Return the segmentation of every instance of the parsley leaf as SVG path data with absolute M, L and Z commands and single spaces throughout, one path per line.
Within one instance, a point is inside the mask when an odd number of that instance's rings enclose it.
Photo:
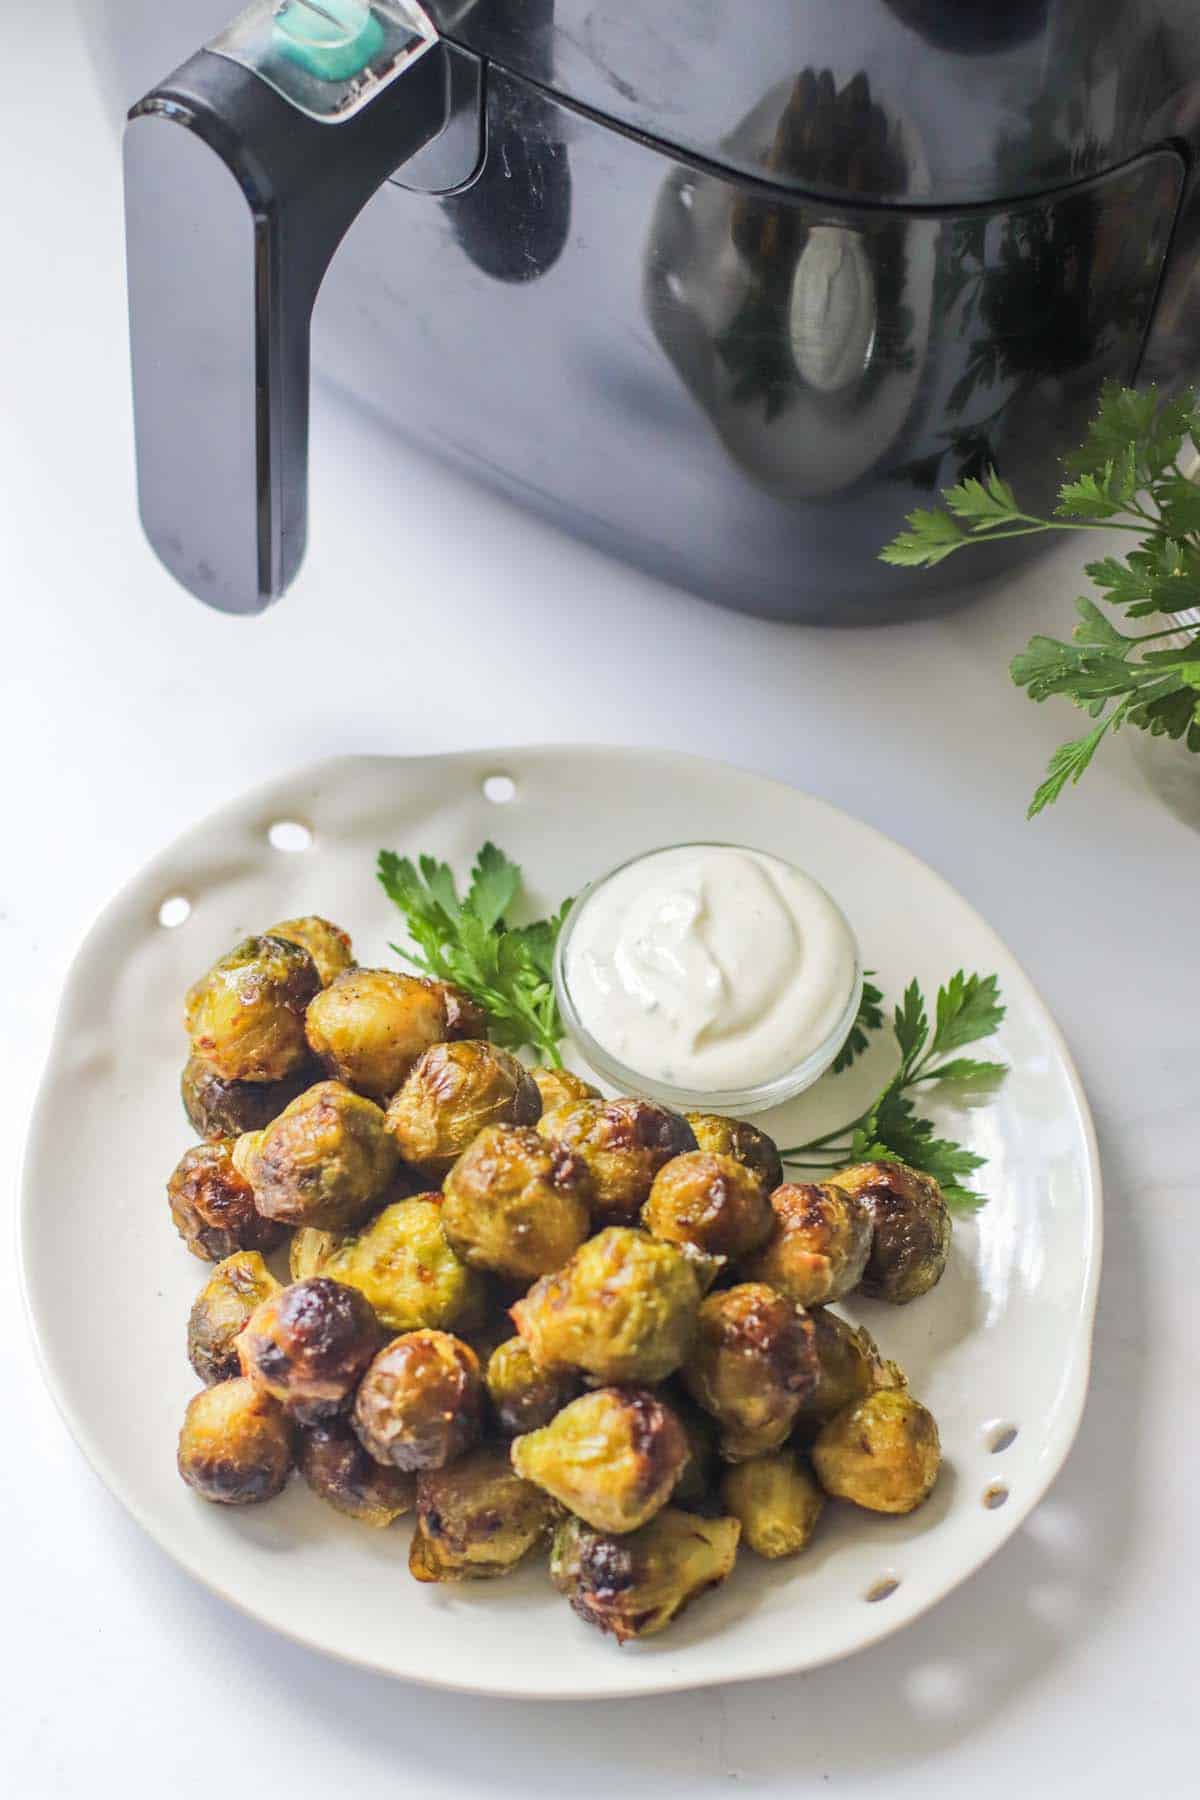
M 1027 811 L 1032 818 L 1081 777 L 1106 735 L 1123 724 L 1186 741 L 1189 750 L 1200 751 L 1200 715 L 1195 704 L 1200 644 L 1200 487 L 1184 473 L 1180 460 L 1189 445 L 1200 450 L 1200 394 L 1165 397 L 1154 387 L 1133 391 L 1108 382 L 1083 444 L 1066 459 L 1066 475 L 1050 518 L 1024 512 L 1011 488 L 992 468 L 943 492 L 944 508 L 919 509 L 908 516 L 906 529 L 879 553 L 883 561 L 904 566 L 932 566 L 972 542 L 1054 531 L 1104 529 L 1133 534 L 1139 541 L 1123 558 L 1112 554 L 1086 565 L 1100 598 L 1132 620 L 1158 615 L 1160 626 L 1141 635 L 1122 633 L 1088 596 L 1077 601 L 1078 620 L 1070 644 L 1039 634 L 1010 663 L 1011 678 L 1036 702 L 1061 696 L 1099 722 L 1091 731 L 1058 747 Z M 1146 648 L 1167 640 L 1172 648 Z
M 850 1067 L 868 1048 L 870 1033 L 881 1028 L 883 1024 L 883 1014 L 881 1008 L 882 992 L 873 982 L 874 971 L 865 971 L 862 995 L 854 1023 L 831 1067 L 831 1073 L 838 1074 Z
M 571 902 L 566 900 L 552 918 L 509 929 L 505 917 L 521 895 L 521 869 L 489 841 L 476 856 L 466 897 L 460 900 L 452 869 L 433 858 L 421 855 L 417 864 L 386 849 L 378 854 L 378 880 L 401 912 L 417 954 L 393 943 L 393 950 L 417 969 L 460 986 L 486 1009 L 492 1039 L 506 1049 L 528 1047 L 554 1066 L 561 1066 L 558 1046 L 564 1034 L 553 987 L 553 960 L 556 941 Z
M 892 1025 L 900 1060 L 897 1070 L 864 1112 L 834 1130 L 780 1153 L 785 1163 L 808 1167 L 858 1161 L 898 1160 L 935 1177 L 952 1212 L 974 1211 L 986 1203 L 986 1198 L 966 1183 L 987 1160 L 950 1139 L 937 1136 L 934 1122 L 918 1113 L 911 1092 L 924 1082 L 979 1088 L 996 1084 L 1008 1073 L 1006 1064 L 963 1057 L 947 1057 L 946 1053 L 994 1035 L 1006 1015 L 995 975 L 968 974 L 960 969 L 938 990 L 930 1034 L 929 1011 L 918 982 L 912 980 L 894 1011 Z

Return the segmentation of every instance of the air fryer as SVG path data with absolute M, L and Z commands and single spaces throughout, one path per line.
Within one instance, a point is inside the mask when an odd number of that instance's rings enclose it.
M 287 590 L 305 553 L 309 363 L 399 432 L 568 531 L 701 594 L 753 612 L 821 623 L 883 621 L 942 607 L 962 591 L 959 568 L 904 573 L 878 564 L 876 550 L 938 489 L 994 463 L 1033 507 L 1049 502 L 1062 455 L 1080 435 L 1105 379 L 1185 384 L 1200 361 L 1195 243 L 1200 230 L 1200 39 L 1192 0 L 1023 0 L 988 8 L 953 0 L 792 0 L 755 8 L 737 0 L 350 0 L 263 0 L 228 26 L 219 0 L 102 0 L 103 56 L 125 101 L 198 42 L 204 45 L 133 104 L 126 133 L 128 263 L 140 512 L 153 549 L 187 590 L 226 612 L 256 613 Z M 1023 540 L 980 555 L 985 574 L 1029 552 Z

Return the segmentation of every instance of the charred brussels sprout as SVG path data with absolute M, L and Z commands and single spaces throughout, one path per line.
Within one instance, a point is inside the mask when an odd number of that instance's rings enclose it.
M 421 1054 L 447 1036 L 447 1000 L 436 985 L 397 971 L 353 968 L 342 973 L 320 992 L 307 1010 L 308 1043 L 333 1078 L 383 1104 L 399 1089 Z
M 309 952 L 316 966 L 322 987 L 327 986 L 337 976 L 353 966 L 353 956 L 350 935 L 321 916 L 311 915 L 285 921 L 268 928 L 268 935 L 296 944 Z
M 836 1314 L 821 1307 L 811 1314 L 817 1361 L 817 1382 L 802 1403 L 797 1416 L 797 1432 L 808 1437 L 847 1405 L 879 1389 L 906 1386 L 905 1378 L 898 1365 L 883 1358 L 867 1329 L 853 1327 Z
M 783 1182 L 783 1167 L 777 1146 L 769 1136 L 748 1122 L 717 1114 L 689 1113 L 686 1117 L 701 1150 L 734 1158 L 759 1177 L 765 1193 L 769 1194 Z
M 442 1329 L 479 1319 L 485 1302 L 482 1278 L 461 1260 L 447 1240 L 442 1227 L 442 1207 L 438 1196 L 425 1195 L 401 1200 L 385 1208 L 361 1234 L 340 1243 L 327 1258 L 323 1272 L 360 1290 L 369 1300 L 381 1322 L 395 1333 L 427 1327 Z
M 305 1036 L 305 1011 L 321 984 L 314 960 L 305 949 L 286 940 L 265 935 L 247 939 L 217 962 L 188 993 L 186 1012 L 193 1054 L 209 1063 L 224 1081 L 276 1082 L 289 1076 L 307 1064 L 310 1055 Z
M 341 1234 L 305 1227 L 294 1231 L 289 1247 L 289 1270 L 292 1281 L 300 1281 L 324 1272 L 326 1264 L 337 1249 L 348 1240 Z
M 817 1379 L 812 1321 L 788 1299 L 762 1283 L 747 1283 L 711 1294 L 700 1306 L 695 1340 L 682 1368 L 683 1380 L 695 1400 L 718 1422 L 722 1456 L 733 1463 L 778 1448 L 787 1438 L 801 1403 Z
M 231 1379 L 240 1374 L 240 1360 L 235 1340 L 259 1305 L 281 1289 L 258 1252 L 246 1251 L 230 1255 L 217 1266 L 195 1300 L 189 1318 L 187 1337 L 188 1358 L 194 1371 L 207 1386 Z
M 297 1098 L 250 1146 L 244 1160 L 259 1212 L 284 1224 L 345 1232 L 363 1220 L 381 1201 L 395 1173 L 398 1160 L 396 1149 L 384 1126 L 384 1114 L 375 1104 L 336 1082 L 326 1080 Z
M 341 1409 L 382 1341 L 378 1323 L 361 1295 L 323 1277 L 312 1277 L 270 1293 L 253 1312 L 236 1340 L 242 1372 L 287 1408 L 294 1418 L 307 1423 L 330 1415 Z
M 607 1224 L 633 1223 L 648 1197 L 656 1173 L 674 1157 L 697 1148 L 691 1129 L 683 1117 L 647 1099 L 624 1098 L 608 1101 L 597 1099 L 560 1107 L 542 1118 L 538 1129 L 579 1155 L 588 1166 L 594 1188 L 593 1209 L 598 1221 Z
M 177 1462 L 182 1479 L 205 1499 L 220 1504 L 241 1505 L 266 1501 L 278 1494 L 286 1483 L 293 1462 L 293 1428 L 279 1404 L 244 1377 L 203 1389 L 189 1402 L 179 1438 Z
M 551 1580 L 582 1619 L 622 1641 L 661 1632 L 696 1596 L 726 1580 L 734 1565 L 741 1528 L 734 1518 L 707 1519 L 675 1508 L 666 1508 L 636 1532 L 617 1537 L 599 1533 L 577 1518 L 565 1519 L 556 1530 L 551 1557 Z
M 442 1225 L 451 1246 L 470 1266 L 525 1283 L 562 1266 L 588 1235 L 590 1179 L 583 1161 L 564 1148 L 544 1138 L 530 1126 L 498 1125 L 485 1128 L 459 1157 L 445 1179 Z
M 721 1484 L 721 1495 L 726 1511 L 740 1522 L 743 1542 L 758 1555 L 771 1560 L 793 1555 L 808 1545 L 824 1505 L 824 1494 L 807 1467 L 789 1447 L 772 1453 L 754 1457 L 726 1471 Z
M 666 1504 L 688 1460 L 688 1442 L 678 1419 L 662 1401 L 646 1390 L 603 1387 L 581 1396 L 559 1411 L 549 1425 L 515 1440 L 511 1448 L 512 1465 L 519 1475 L 536 1483 L 578 1516 L 601 1531 L 620 1533 L 636 1530 Z
M 676 1247 L 629 1228 L 611 1227 L 584 1243 L 563 1269 L 540 1279 L 512 1309 L 513 1318 L 536 1363 L 543 1368 L 575 1367 L 604 1381 L 654 1383 L 680 1366 L 694 1333 L 702 1285 L 686 1256 Z
M 937 1425 L 931 1413 L 904 1389 L 881 1390 L 843 1409 L 821 1429 L 811 1451 L 817 1476 L 826 1492 L 872 1511 L 894 1514 L 910 1513 L 927 1498 L 935 1483 L 940 1468 L 940 1445 Z
M 294 1098 L 320 1076 L 315 1063 L 306 1062 L 294 1074 L 278 1082 L 225 1081 L 210 1064 L 198 1057 L 191 1057 L 184 1068 L 181 1079 L 181 1096 L 188 1119 L 200 1137 L 210 1142 L 225 1138 L 236 1138 L 244 1133 L 260 1130 L 279 1114 Z
M 463 1341 L 438 1330 L 418 1330 L 397 1337 L 376 1356 L 359 1387 L 353 1414 L 354 1428 L 365 1448 L 377 1461 L 406 1471 L 443 1467 L 471 1447 L 479 1435 L 484 1388 L 476 1355 Z
M 750 1278 L 770 1284 L 797 1304 L 810 1308 L 836 1301 L 859 1285 L 871 1246 L 871 1218 L 866 1208 L 850 1191 L 831 1185 L 786 1183 L 769 1196 L 775 1227 L 766 1244 L 745 1264 L 745 1272 Z
M 240 1250 L 269 1250 L 283 1238 L 280 1226 L 259 1214 L 251 1185 L 235 1167 L 233 1139 L 196 1146 L 185 1153 L 166 1184 L 171 1216 L 180 1235 L 195 1256 L 216 1263 Z
M 541 1097 L 544 1114 L 560 1108 L 568 1108 L 589 1100 L 598 1100 L 602 1097 L 599 1089 L 571 1071 L 546 1067 L 535 1067 L 530 1071 Z
M 302 1431 L 298 1459 L 299 1470 L 311 1490 L 338 1512 L 376 1528 L 388 1527 L 396 1518 L 412 1510 L 415 1501 L 416 1477 L 382 1465 L 369 1456 L 346 1419 L 331 1417 Z
M 696 1150 L 671 1159 L 655 1176 L 641 1222 L 656 1236 L 669 1241 L 691 1244 L 708 1253 L 735 1259 L 745 1257 L 764 1243 L 773 1229 L 774 1217 L 758 1176 L 731 1156 Z
M 546 1425 L 579 1391 L 579 1378 L 570 1370 L 549 1371 L 538 1368 L 520 1336 L 508 1339 L 497 1346 L 488 1359 L 485 1378 L 489 1398 L 498 1424 L 506 1436 L 518 1436 Z
M 558 1512 L 547 1493 L 515 1474 L 503 1449 L 477 1448 L 447 1469 L 424 1471 L 417 1479 L 417 1527 L 410 1546 L 409 1571 L 420 1581 L 433 1582 L 500 1577 L 508 1573 L 548 1537 Z
M 866 1207 L 873 1225 L 872 1241 L 861 1284 L 864 1295 L 902 1305 L 925 1294 L 940 1281 L 948 1258 L 951 1234 L 951 1218 L 936 1179 L 898 1162 L 859 1164 L 838 1172 L 832 1179 L 841 1190 L 855 1195 Z
M 371 1306 L 358 1291 L 320 1275 L 294 1284 L 269 1297 L 258 1307 L 237 1339 L 243 1372 L 302 1423 L 310 1423 L 339 1411 L 348 1400 L 379 1347 L 382 1334 Z
M 483 1040 L 461 1040 L 437 1044 L 423 1054 L 387 1108 L 387 1126 L 405 1163 L 430 1182 L 440 1182 L 482 1129 L 497 1124 L 531 1125 L 540 1114 L 540 1096 L 528 1072 L 513 1056 Z

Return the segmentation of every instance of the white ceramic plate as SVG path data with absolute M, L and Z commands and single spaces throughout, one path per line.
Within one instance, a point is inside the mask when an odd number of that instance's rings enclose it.
M 1085 1396 L 1100 1250 L 1099 1176 L 1087 1103 L 1058 1031 L 1022 971 L 985 923 L 940 878 L 891 841 L 819 801 L 762 778 L 694 758 L 639 751 L 547 748 L 414 759 L 349 759 L 324 764 L 259 790 L 191 831 L 153 861 L 109 906 L 88 936 L 70 976 L 32 1130 L 24 1190 L 23 1255 L 27 1294 L 49 1381 L 75 1437 L 101 1477 L 163 1548 L 224 1598 L 295 1639 L 358 1664 L 430 1684 L 514 1697 L 600 1697 L 654 1692 L 798 1671 L 841 1657 L 903 1626 L 964 1580 L 1004 1543 L 1052 1480 L 1073 1441 Z M 768 1565 L 745 1553 L 733 1578 L 660 1637 L 621 1649 L 576 1619 L 537 1567 L 502 1582 L 442 1588 L 416 1585 L 407 1574 L 408 1523 L 378 1534 L 332 1514 L 298 1480 L 272 1505 L 237 1510 L 207 1506 L 182 1485 L 173 1466 L 178 1423 L 195 1382 L 184 1355 L 185 1317 L 205 1273 L 172 1231 L 162 1186 L 190 1137 L 176 1091 L 184 1050 L 179 1008 L 188 981 L 240 937 L 279 918 L 320 910 L 351 929 L 360 961 L 387 961 L 398 921 L 372 875 L 379 846 L 437 852 L 462 871 L 489 835 L 525 866 L 532 904 L 541 909 L 633 853 L 688 838 L 747 842 L 805 866 L 841 901 L 890 1000 L 915 973 L 930 991 L 957 966 L 998 973 L 1009 1011 L 998 1044 L 1013 1071 L 995 1100 L 955 1119 L 954 1132 L 987 1156 L 988 1209 L 956 1227 L 950 1267 L 935 1293 L 908 1307 L 848 1306 L 902 1363 L 939 1420 L 947 1462 L 932 1499 L 910 1519 L 886 1519 L 831 1505 L 812 1547 L 797 1560 Z M 890 1064 L 883 1041 L 862 1064 L 761 1121 L 787 1143 L 853 1114 Z M 307 826 L 313 842 L 298 854 L 274 848 L 268 832 L 280 820 Z M 160 906 L 180 896 L 192 910 L 176 929 L 160 924 Z M 487 797 L 498 774 L 515 788 L 506 804 Z

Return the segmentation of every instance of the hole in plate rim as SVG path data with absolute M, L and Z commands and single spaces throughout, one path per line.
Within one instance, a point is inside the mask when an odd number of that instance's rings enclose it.
M 1010 1448 L 1019 1436 L 1019 1427 L 1008 1420 L 993 1420 L 984 1427 L 984 1436 L 989 1452 L 994 1455 L 1002 1454 Z
M 867 1589 L 862 1597 L 867 1603 L 876 1604 L 892 1597 L 901 1585 L 901 1577 L 891 1574 L 886 1574 L 876 1579 Z
M 996 1482 L 989 1485 L 984 1491 L 981 1502 L 986 1510 L 997 1510 L 1005 1505 L 1010 1496 L 1010 1490 L 1006 1483 Z
M 316 841 L 313 828 L 301 820 L 292 818 L 279 818 L 270 823 L 266 831 L 268 841 L 272 848 L 284 854 L 301 854 L 311 849 Z
M 501 806 L 510 804 L 515 800 L 517 793 L 517 783 L 511 775 L 501 770 L 495 770 L 484 776 L 481 783 L 481 790 L 484 798 L 492 804 Z
M 191 901 L 184 894 L 176 893 L 167 896 L 160 904 L 157 914 L 158 923 L 165 929 L 176 929 L 184 924 L 191 915 L 193 909 Z

